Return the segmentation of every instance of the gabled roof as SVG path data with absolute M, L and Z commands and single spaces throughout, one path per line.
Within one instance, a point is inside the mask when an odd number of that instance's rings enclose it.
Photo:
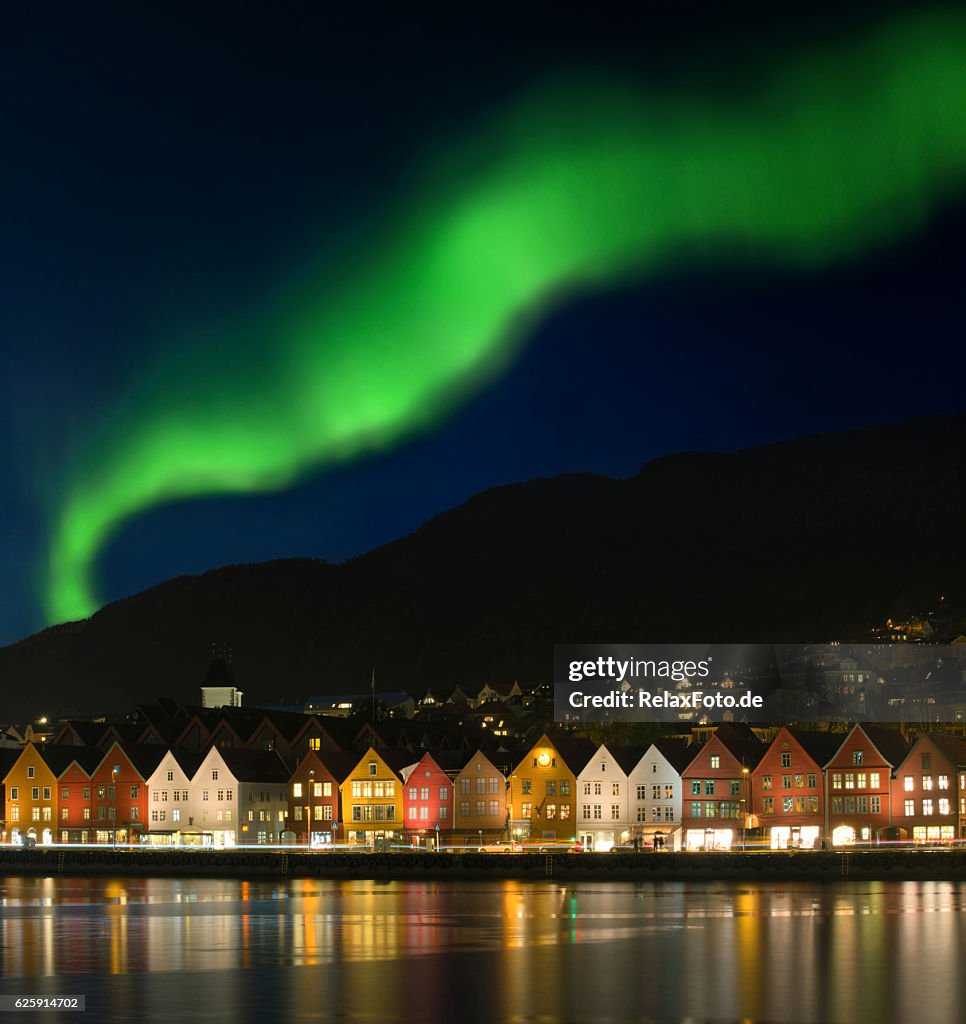
M 630 775 L 642 758 L 644 751 L 638 746 L 612 746 L 606 743 L 601 744 L 611 755 L 626 776 Z
M 696 748 L 684 741 L 667 738 L 655 741 L 653 745 L 666 759 L 679 775 L 688 766 L 695 756 Z
M 158 744 L 118 743 L 117 745 L 141 777 L 146 780 L 152 775 L 167 753 L 167 748 Z M 111 747 L 108 747 L 97 764 L 102 763 L 105 757 L 110 753 Z
M 355 753 L 350 753 L 331 751 L 310 751 L 310 755 L 316 758 L 336 781 L 340 786 L 351 774 L 360 760 Z
M 199 752 L 189 750 L 182 747 L 171 747 L 170 752 L 188 779 L 193 779 L 205 756 Z
M 911 746 L 902 735 L 900 731 L 879 726 L 871 726 L 863 724 L 860 726 L 878 751 L 892 767 L 897 767 L 906 757 Z
M 966 738 L 942 733 L 929 733 L 922 735 L 929 739 L 942 754 L 956 767 L 966 767 Z
M 833 758 L 845 739 L 846 734 L 788 728 L 787 731 L 817 765 L 823 767 Z
M 95 746 L 106 728 L 104 722 L 71 721 L 62 724 L 53 740 L 54 745 L 59 743 L 62 736 L 71 732 L 86 746 Z
M 218 750 L 227 768 L 238 782 L 256 782 L 265 783 L 288 782 L 292 774 L 292 767 L 275 751 L 266 751 L 232 748 Z
M 714 736 L 743 766 L 752 769 L 756 767 L 767 750 L 767 745 L 761 742 L 747 724 L 726 722 L 720 725 L 716 730 Z M 691 756 L 693 761 L 696 750 Z
M 576 777 L 581 773 L 599 748 L 599 745 L 588 739 L 564 734 L 548 734 L 547 738 L 561 756 L 569 769 Z
M 51 745 L 45 744 L 37 748 L 42 758 L 58 779 L 70 766 L 75 761 L 88 776 L 92 774 L 103 758 L 104 752 L 96 747 L 59 744 Z

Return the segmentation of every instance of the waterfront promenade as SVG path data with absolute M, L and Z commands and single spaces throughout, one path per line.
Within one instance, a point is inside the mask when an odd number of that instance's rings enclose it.
M 0 875 L 96 875 L 158 877 L 208 877 L 349 878 L 415 880 L 515 878 L 519 879 L 680 881 L 737 880 L 871 880 L 966 879 L 966 849 L 879 849 L 839 852 L 762 852 L 574 854 L 506 854 L 398 852 L 389 853 L 315 852 L 300 850 L 241 848 L 227 851 L 204 849 L 94 849 L 56 847 L 0 850 Z

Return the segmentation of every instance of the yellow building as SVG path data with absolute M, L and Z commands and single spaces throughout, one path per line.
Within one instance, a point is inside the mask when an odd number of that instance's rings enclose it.
M 519 763 L 511 775 L 509 790 L 509 814 L 513 838 L 522 842 L 570 842 L 576 840 L 576 779 L 598 748 L 592 741 L 568 736 L 551 736 L 545 733 Z
M 33 742 L 28 742 L 5 777 L 5 811 L 6 829 L 5 842 L 20 845 L 26 840 L 33 840 L 37 845 L 54 843 L 58 816 L 57 779 Z
M 351 845 L 370 845 L 398 839 L 405 826 L 403 814 L 403 783 L 399 772 L 414 761 L 413 756 L 397 751 L 378 750 L 370 747 L 362 756 L 349 776 L 340 786 L 342 812 L 344 820 L 344 841 Z

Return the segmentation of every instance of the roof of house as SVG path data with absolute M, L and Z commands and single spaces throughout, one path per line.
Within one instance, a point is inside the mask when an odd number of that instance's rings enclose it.
M 599 745 L 588 739 L 564 734 L 548 734 L 547 738 L 562 757 L 570 770 L 576 776 L 581 773 L 599 748 Z
M 232 748 L 218 750 L 228 769 L 238 782 L 253 782 L 264 783 L 287 782 L 291 777 L 293 769 L 276 750 L 268 751 Z
M 879 752 L 892 767 L 898 766 L 906 757 L 910 749 L 910 745 L 899 730 L 880 726 L 872 726 L 863 724 L 860 726 Z
M 657 740 L 653 744 L 680 775 L 695 756 L 696 748 L 682 740 L 668 738 Z
M 75 761 L 89 775 L 93 772 L 104 757 L 104 751 L 96 747 L 61 744 L 50 745 L 44 744 L 37 748 L 41 756 L 55 776 L 59 778 L 66 769 Z
M 787 731 L 817 765 L 824 766 L 833 758 L 847 736 L 843 733 L 833 733 L 822 731 L 795 729 L 789 728 Z

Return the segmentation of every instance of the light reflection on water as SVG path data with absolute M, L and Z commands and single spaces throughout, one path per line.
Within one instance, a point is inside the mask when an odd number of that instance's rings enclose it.
M 12 878 L 0 880 L 0 991 L 85 995 L 95 1019 L 434 1021 L 610 1021 L 614 1020 L 804 1022 L 902 1021 L 945 1022 L 961 1019 L 966 989 L 959 966 L 966 951 L 966 885 L 958 883 L 646 883 L 427 882 L 175 880 L 164 879 Z

